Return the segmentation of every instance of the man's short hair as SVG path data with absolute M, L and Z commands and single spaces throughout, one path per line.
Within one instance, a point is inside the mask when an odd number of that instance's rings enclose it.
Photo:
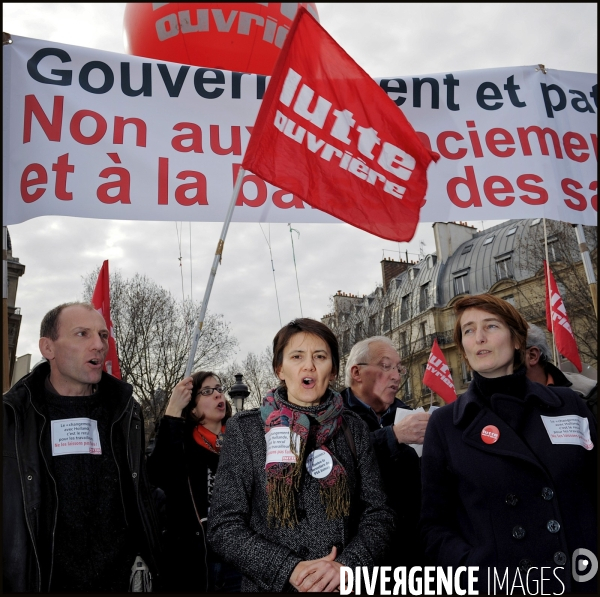
M 369 344 L 376 342 L 381 342 L 388 345 L 395 350 L 397 350 L 392 341 L 387 336 L 373 336 L 357 342 L 352 348 L 348 357 L 345 368 L 345 382 L 347 387 L 350 387 L 352 381 L 351 370 L 354 365 L 368 361 L 370 356 Z
M 540 350 L 544 361 L 551 361 L 552 357 L 550 348 L 547 342 L 544 331 L 536 325 L 529 323 L 526 346 L 528 348 L 535 346 Z
M 72 306 L 81 306 L 90 310 L 95 310 L 94 306 L 90 303 L 86 302 L 70 302 L 64 303 L 50 310 L 44 317 L 41 323 L 40 330 L 40 338 L 49 338 L 54 341 L 58 339 L 59 318 L 62 311 L 66 308 Z

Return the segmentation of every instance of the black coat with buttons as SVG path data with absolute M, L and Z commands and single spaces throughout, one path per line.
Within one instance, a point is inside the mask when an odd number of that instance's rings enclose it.
M 529 593 L 535 592 L 535 582 L 544 578 L 543 593 L 596 592 L 596 577 L 584 583 L 578 582 L 572 576 L 572 556 L 575 549 L 584 548 L 597 555 L 597 426 L 584 402 L 568 388 L 546 387 L 524 379 L 522 398 L 492 392 L 486 399 L 474 380 L 465 394 L 432 414 L 426 433 L 422 461 L 422 512 L 420 525 L 427 556 L 433 564 L 441 566 L 478 566 L 479 593 L 494 594 L 493 585 L 488 585 L 488 569 L 493 578 L 494 569 L 502 580 L 508 568 L 508 589 L 495 589 L 510 594 L 511 586 L 525 584 L 529 570 Z M 588 450 L 580 445 L 552 443 L 542 419 L 576 415 L 587 421 L 593 448 Z M 500 433 L 496 442 L 487 444 L 482 440 L 481 431 L 488 425 L 495 426 Z M 521 413 L 512 421 L 510 413 Z

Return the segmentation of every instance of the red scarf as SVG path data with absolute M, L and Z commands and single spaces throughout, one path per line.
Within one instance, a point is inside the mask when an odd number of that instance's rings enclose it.
M 225 426 L 223 425 L 221 429 L 221 432 L 218 436 L 204 426 L 200 424 L 193 429 L 193 437 L 196 443 L 202 447 L 214 453 L 220 454 L 220 452 L 222 441 L 222 437 L 225 431 Z

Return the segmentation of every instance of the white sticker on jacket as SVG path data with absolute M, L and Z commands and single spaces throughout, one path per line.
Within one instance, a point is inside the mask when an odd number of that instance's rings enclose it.
M 319 479 L 327 477 L 331 472 L 333 468 L 333 463 L 331 455 L 325 451 L 318 448 L 309 454 L 306 460 L 306 466 L 307 470 L 312 477 Z
M 587 450 L 591 450 L 594 446 L 590 434 L 589 421 L 586 417 L 582 417 L 573 414 L 553 417 L 541 415 L 542 420 L 550 439 L 553 444 L 566 444 L 579 445 L 583 447 Z
M 267 451 L 266 456 L 266 465 L 271 463 L 292 462 L 296 462 L 296 457 L 290 448 L 290 428 L 282 426 L 270 429 L 265 435 Z M 298 452 L 300 441 L 298 435 L 294 433 L 295 439 L 296 452 Z
M 91 454 L 98 455 L 102 454 L 97 421 L 92 419 L 83 417 L 81 418 L 74 418 L 51 421 L 51 431 L 52 455 L 57 456 L 69 454 Z

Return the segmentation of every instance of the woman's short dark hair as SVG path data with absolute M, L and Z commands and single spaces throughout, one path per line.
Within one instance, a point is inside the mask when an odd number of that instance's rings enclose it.
M 340 358 L 338 341 L 335 335 L 329 327 L 319 321 L 309 318 L 300 318 L 292 321 L 278 331 L 273 341 L 273 359 L 272 364 L 275 375 L 283 363 L 283 353 L 285 348 L 293 336 L 299 333 L 307 333 L 318 337 L 324 341 L 328 346 L 331 354 L 332 362 L 332 373 L 337 376 L 339 369 Z
M 202 424 L 204 419 L 204 415 L 198 417 L 191 411 L 196 407 L 198 399 L 200 395 L 199 392 L 205 380 L 210 377 L 216 378 L 220 384 L 222 383 L 220 377 L 212 371 L 198 371 L 192 375 L 193 386 L 192 387 L 192 398 L 188 404 L 182 411 L 182 416 L 186 421 L 195 425 Z M 232 407 L 230 401 L 225 399 L 226 412 L 221 424 L 225 424 L 232 415 Z
M 512 339 L 517 346 L 514 356 L 514 369 L 518 368 L 525 363 L 525 355 L 527 338 L 528 324 L 521 314 L 509 302 L 490 294 L 481 294 L 461 298 L 453 306 L 456 317 L 454 332 L 454 340 L 464 359 L 468 361 L 462 343 L 461 317 L 466 309 L 473 308 L 482 310 L 498 317 L 507 325 Z

